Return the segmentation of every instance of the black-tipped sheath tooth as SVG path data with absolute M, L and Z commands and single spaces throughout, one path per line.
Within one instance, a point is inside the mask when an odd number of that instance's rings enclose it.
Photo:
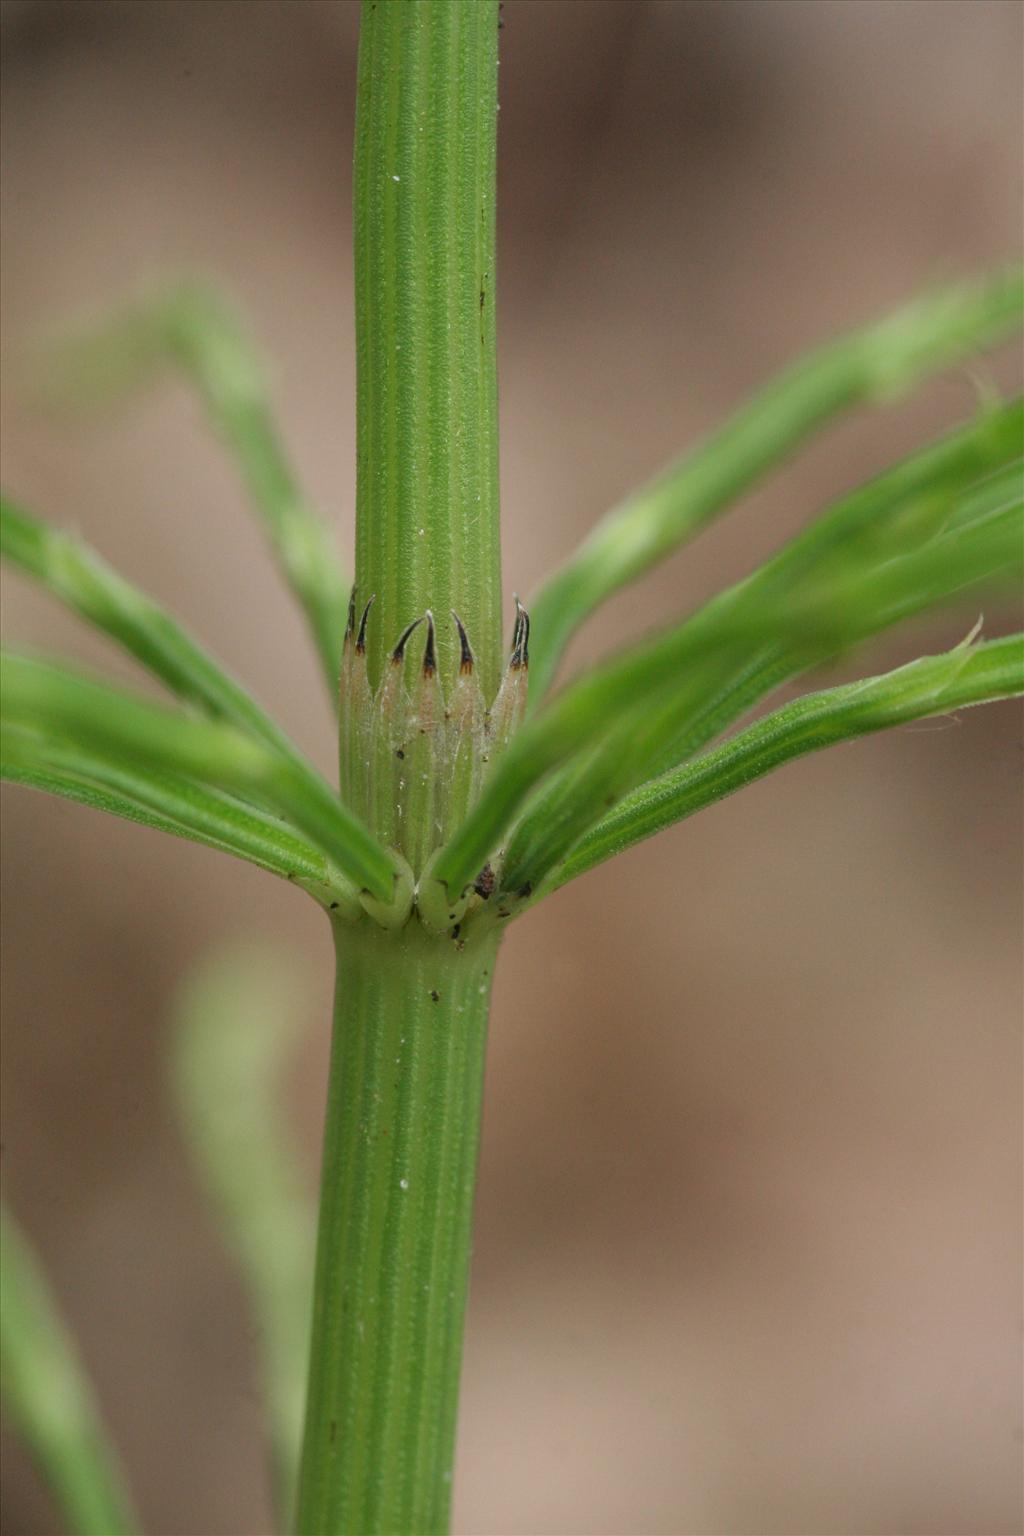
M 515 662 L 519 646 L 521 630 L 521 615 L 520 606 L 517 598 L 515 598 L 516 612 L 510 649 L 509 662 L 512 666 Z
M 473 672 L 474 662 L 473 654 L 465 627 L 461 619 L 455 610 L 451 610 L 451 615 L 457 628 L 460 645 L 460 674 L 469 675 Z
M 427 627 L 427 632 L 423 656 L 422 668 L 423 676 L 427 678 L 432 677 L 436 671 L 435 626 L 432 611 L 427 610 L 425 616 Z
M 353 585 L 349 598 L 344 643 L 346 647 L 354 636 L 356 623 L 356 605 L 357 587 Z
M 516 614 L 512 653 L 510 659 L 510 666 L 516 670 L 528 666 L 528 645 L 530 629 L 530 620 L 527 612 L 521 603 L 517 595 L 514 595 Z
M 399 665 L 403 660 L 406 646 L 411 635 L 423 621 L 423 615 L 410 623 L 402 633 L 391 655 L 392 664 Z
M 361 617 L 355 648 L 358 655 L 365 655 L 367 626 L 370 610 L 375 600 L 375 594 L 370 597 L 366 604 Z
M 529 643 L 531 624 L 530 617 L 527 611 L 523 607 L 520 643 L 520 663 L 523 668 L 529 667 Z

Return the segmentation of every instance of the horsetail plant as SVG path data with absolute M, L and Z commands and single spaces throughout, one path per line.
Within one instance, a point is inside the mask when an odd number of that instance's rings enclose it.
M 827 346 L 776 379 L 722 428 L 614 510 L 525 608 L 516 598 L 510 647 L 504 652 L 498 516 L 494 221 L 498 0 L 367 0 L 362 15 L 356 127 L 357 504 L 354 585 L 344 581 L 325 527 L 298 491 L 243 331 L 213 295 L 186 283 L 137 306 L 68 347 L 63 374 L 115 392 L 167 364 L 187 375 L 240 467 L 284 574 L 304 610 L 339 719 L 339 790 L 328 784 L 248 693 L 177 623 L 80 541 L 5 501 L 1 545 L 8 561 L 122 646 L 177 698 L 162 706 L 53 662 L 13 654 L 3 661 L 3 773 L 8 779 L 221 849 L 299 885 L 328 914 L 338 961 L 301 1457 L 292 1412 L 275 1416 L 280 1526 L 311 1536 L 442 1532 L 447 1530 L 489 997 L 502 931 L 520 912 L 597 864 L 798 756 L 865 733 L 1024 692 L 1024 637 L 968 638 L 887 674 L 801 696 L 714 744 L 775 689 L 899 622 L 950 600 L 969 602 L 1020 577 L 1024 523 L 1022 402 L 985 402 L 970 421 L 839 500 L 756 572 L 672 626 L 551 690 L 569 639 L 608 597 L 675 551 L 842 410 L 895 400 L 928 374 L 963 363 L 1020 326 L 1023 288 L 1016 270 L 928 295 L 884 321 Z M 31 1311 L 35 1325 L 5 1373 L 8 1399 L 77 1531 L 134 1529 L 92 1413 L 56 1414 L 54 1402 L 90 1404 L 71 1357 L 18 1238 L 6 1239 L 3 1322 L 5 1353 Z M 295 1319 L 280 1329 L 272 1377 L 296 1396 Z M 288 1312 L 296 1287 L 278 1278 L 257 1286 L 257 1306 Z M 258 1228 L 239 1218 L 237 1239 L 251 1272 L 263 1262 Z M 278 1212 L 288 1204 L 270 1156 L 259 1183 Z

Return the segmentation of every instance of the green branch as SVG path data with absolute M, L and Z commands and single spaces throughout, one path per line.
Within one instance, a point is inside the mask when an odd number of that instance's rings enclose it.
M 826 586 L 809 584 L 807 590 L 782 599 L 775 621 L 782 636 L 789 627 L 797 641 L 788 651 L 794 675 L 814 662 L 834 657 L 845 647 L 888 628 L 981 583 L 1008 581 L 1013 571 L 1019 574 L 1024 553 L 1024 508 L 1020 503 L 982 523 L 960 526 L 920 551 Z M 503 880 L 510 892 L 536 887 L 586 830 L 641 774 L 641 765 L 649 759 L 660 721 L 655 711 L 653 727 L 630 719 L 615 729 L 580 774 L 573 800 L 562 802 L 556 815 L 526 817 L 510 843 Z M 710 670 L 697 651 L 692 681 L 680 690 L 684 703 L 672 702 L 673 719 L 686 716 L 686 698 L 691 699 L 690 714 L 698 712 L 709 688 L 703 678 L 733 674 L 739 649 L 729 658 L 728 622 L 720 626 L 722 654 L 711 657 Z
M 207 721 L 158 707 L 60 667 L 21 657 L 5 656 L 2 663 L 3 707 L 5 720 L 45 733 L 56 732 L 103 753 L 121 754 L 159 771 L 167 769 L 197 778 L 245 798 L 255 795 L 290 819 L 326 853 L 355 887 L 388 904 L 402 881 L 398 863 L 343 806 L 328 785 L 311 770 L 304 772 L 264 744 L 223 723 Z
M 0 500 L 0 554 L 15 567 L 38 582 L 64 605 L 114 640 L 177 695 L 217 719 L 223 719 L 268 742 L 294 760 L 301 756 L 274 720 L 201 647 L 174 618 L 115 571 L 80 539 L 50 526 L 2 496 Z
M 176 367 L 199 393 L 211 423 L 236 460 L 248 492 L 262 520 L 283 573 L 306 614 L 331 697 L 336 701 L 340 655 L 347 603 L 347 586 L 330 531 L 302 495 L 277 433 L 260 364 L 245 333 L 228 307 L 212 292 L 197 282 L 182 282 L 161 295 L 112 316 L 57 348 L 55 361 L 60 391 L 85 398 L 123 393 L 168 366 Z
M 1024 547 L 1020 503 L 971 523 L 957 526 L 919 550 L 879 566 L 868 555 L 852 561 L 832 580 L 809 579 L 800 591 L 748 588 L 748 602 L 712 604 L 686 623 L 585 674 L 561 693 L 514 738 L 468 819 L 433 862 L 428 874 L 450 911 L 499 844 L 532 791 L 554 767 L 576 755 L 606 745 L 613 731 L 626 748 L 628 770 L 638 769 L 651 745 L 646 735 L 659 710 L 669 707 L 694 713 L 723 687 L 751 653 L 770 643 L 826 657 L 980 581 L 1009 578 L 1019 568 Z M 433 884 L 426 889 L 428 901 L 436 896 Z
M 967 643 L 940 657 L 923 658 L 887 674 L 809 695 L 779 709 L 717 749 L 634 791 L 585 836 L 537 893 L 538 899 L 622 851 L 723 798 L 795 758 L 855 737 L 974 705 L 1024 694 L 1024 634 L 975 645 Z
M 963 360 L 1019 328 L 1024 302 L 1020 270 L 1015 268 L 981 284 L 965 284 L 918 300 L 878 324 L 828 345 L 783 373 L 700 446 L 660 475 L 600 522 L 573 558 L 545 583 L 533 604 L 532 701 L 540 703 L 572 634 L 603 601 L 687 541 L 776 463 L 780 462 L 830 418 L 855 405 L 889 400 L 910 389 L 922 376 Z
M 636 720 L 632 709 L 610 723 L 603 743 L 568 761 L 532 799 L 509 844 L 504 877 L 512 892 L 537 883 L 622 793 L 689 758 L 772 689 L 828 658 L 837 641 L 827 628 L 814 645 L 798 618 L 809 601 L 821 608 L 821 590 L 837 603 L 845 591 L 844 609 L 863 611 L 850 628 L 850 639 L 881 626 L 883 619 L 866 620 L 866 606 L 877 606 L 880 593 L 876 578 L 888 561 L 924 548 L 945 525 L 954 544 L 988 517 L 1018 514 L 1022 492 L 1020 449 L 1024 412 L 1020 401 L 997 409 L 860 488 L 817 519 L 755 573 L 719 595 L 683 625 L 680 635 L 696 634 L 710 622 L 725 634 L 727 616 L 756 625 L 763 608 L 786 604 L 778 635 L 763 647 L 722 650 L 711 674 L 694 672 L 659 707 Z M 959 576 L 957 560 L 950 555 L 946 579 Z M 940 564 L 949 545 L 938 543 Z
M 772 691 L 827 657 L 776 642 L 744 660 L 718 691 L 710 696 L 695 715 L 674 719 L 675 729 L 668 729 L 661 751 L 646 763 L 645 779 L 654 777 L 694 755 Z M 911 512 L 911 516 L 896 523 L 897 546 L 912 529 L 922 536 L 943 517 L 950 534 L 987 516 L 1019 509 L 1024 485 L 1024 464 L 1018 456 L 1006 467 L 965 490 L 955 502 L 949 500 L 953 487 L 921 480 L 916 485 L 896 480 L 888 486 L 898 496 L 892 508 L 899 518 L 901 493 L 906 493 L 902 510 Z M 799 559 L 787 567 L 789 547 L 750 581 L 766 576 L 783 584 L 798 577 L 806 581 L 816 565 L 813 545 L 797 552 Z M 887 476 L 864 488 L 835 509 L 840 519 L 859 501 L 862 507 L 882 489 Z M 750 593 L 746 583 L 741 583 L 713 601 L 720 603 L 739 600 Z M 827 541 L 823 547 L 826 568 L 836 555 Z M 875 503 L 878 511 L 885 512 L 884 499 Z M 804 536 L 800 535 L 794 544 L 801 545 Z
M 0 754 L 0 778 L 61 797 L 243 859 L 304 889 L 326 908 L 340 910 L 355 918 L 361 914 L 353 885 L 338 872 L 319 848 L 259 808 L 180 775 L 147 769 L 118 756 L 85 750 L 82 745 L 4 724 Z

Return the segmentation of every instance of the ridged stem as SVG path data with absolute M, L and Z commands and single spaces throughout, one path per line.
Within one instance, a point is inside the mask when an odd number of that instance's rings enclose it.
M 395 933 L 369 923 L 336 926 L 338 978 L 323 1157 L 311 1359 L 297 1524 L 300 1536 L 429 1536 L 447 1531 L 489 998 L 497 943 L 494 927 L 467 939 L 430 937 L 415 920 Z
M 405 625 L 431 607 L 438 617 L 438 667 L 446 683 L 457 671 L 458 643 L 448 610 L 457 609 L 470 633 L 485 696 L 494 697 L 500 673 L 501 609 L 498 495 L 494 224 L 498 0 L 367 0 L 363 7 L 358 80 L 354 195 L 357 350 L 357 583 L 363 600 L 377 594 L 366 646 L 370 681 L 376 687 L 388 651 Z

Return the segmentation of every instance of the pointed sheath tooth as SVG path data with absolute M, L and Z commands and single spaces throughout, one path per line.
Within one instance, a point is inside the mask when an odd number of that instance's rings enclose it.
M 356 658 L 354 651 L 357 588 L 353 585 L 349 599 L 347 620 L 342 649 L 339 680 L 339 766 L 341 797 L 349 807 L 357 810 L 360 750 L 357 743 L 362 729 L 365 725 L 365 712 L 368 705 L 368 688 L 361 686 L 356 675 Z
M 424 677 L 435 675 L 437 669 L 435 639 L 435 628 L 433 615 L 431 611 L 427 610 L 425 618 L 427 625 L 427 633 L 423 657 L 422 670 Z
M 366 644 L 367 625 L 370 611 L 377 595 L 373 594 L 368 601 L 365 606 L 359 625 L 355 648 L 357 654 L 365 656 Z
M 436 638 L 433 614 L 428 610 L 425 616 L 427 629 L 422 664 L 414 692 L 405 749 L 404 853 L 415 873 L 421 872 L 429 855 L 438 844 L 443 803 L 442 769 L 445 737 L 444 701 L 436 660 Z
M 369 823 L 371 811 L 371 766 L 370 761 L 374 711 L 373 696 L 368 677 L 365 653 L 356 652 L 352 660 L 350 682 L 351 709 L 350 714 L 351 726 L 346 766 L 348 803 L 365 822 Z
M 366 643 L 369 616 L 377 594 L 371 594 L 363 609 L 356 635 L 350 670 L 350 686 L 354 701 L 352 714 L 353 724 L 347 755 L 343 755 L 342 793 L 368 824 L 372 825 L 373 803 L 373 780 L 372 763 L 374 724 L 374 699 L 367 672 Z M 353 588 L 350 616 L 354 622 L 356 592 Z
M 509 666 L 517 654 L 520 642 L 523 617 L 523 611 L 518 596 L 514 595 L 514 602 L 516 611 L 514 623 L 512 640 L 510 648 Z
M 376 694 L 371 755 L 371 769 L 373 802 L 371 825 L 386 844 L 404 855 L 408 774 L 406 765 L 407 745 L 412 704 L 404 680 L 404 663 L 406 648 L 411 635 L 423 621 L 421 616 L 405 627 L 391 653 Z
M 424 620 L 423 615 L 410 623 L 403 631 L 391 655 L 392 666 L 400 666 L 403 660 L 406 646 L 412 634 Z
M 451 610 L 451 615 L 456 626 L 460 645 L 460 661 L 459 672 L 460 676 L 472 674 L 474 667 L 474 657 L 467 633 L 462 620 L 455 610 Z
M 428 610 L 425 616 L 427 631 L 420 674 L 414 697 L 411 724 L 413 730 L 421 734 L 434 731 L 443 720 L 444 712 L 444 701 L 437 669 L 435 628 L 433 614 Z
M 339 706 L 342 719 L 345 711 L 348 677 L 352 656 L 355 621 L 356 588 L 353 584 L 349 599 L 346 626 L 343 641 L 339 681 Z
M 513 599 L 515 610 L 515 618 L 513 632 L 513 637 L 509 661 L 510 665 L 514 665 L 520 653 L 524 615 L 524 610 L 517 594 L 513 594 Z
M 519 641 L 517 649 L 519 667 L 528 668 L 529 661 L 530 616 L 517 596 L 514 597 L 519 625 Z
M 443 814 L 442 840 L 449 836 L 463 819 L 474 802 L 479 791 L 484 759 L 484 701 L 478 678 L 474 669 L 474 658 L 467 632 L 458 614 L 453 611 L 452 616 L 458 632 L 460 647 L 460 663 L 446 714 L 445 766 L 442 778 L 447 791 Z
M 464 818 L 478 792 L 483 762 L 484 701 L 474 666 L 474 655 L 467 631 L 459 615 L 451 609 L 451 615 L 457 630 L 460 650 L 458 670 L 445 708 L 445 734 L 443 760 L 440 776 L 441 793 L 439 807 L 439 840 L 443 842 Z
M 488 739 L 486 755 L 489 764 L 493 764 L 521 722 L 525 711 L 527 692 L 527 669 L 529 626 L 529 615 L 516 596 L 516 614 L 510 658 L 488 718 Z

